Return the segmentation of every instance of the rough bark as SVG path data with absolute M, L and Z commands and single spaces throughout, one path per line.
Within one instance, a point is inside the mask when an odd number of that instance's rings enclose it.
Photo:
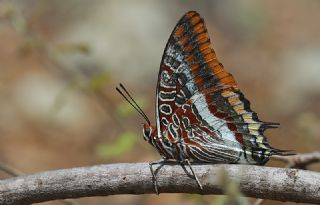
M 141 194 L 154 193 L 154 188 L 151 174 L 147 163 L 139 163 L 135 164 L 114 164 L 50 171 L 21 176 L 0 181 L 0 204 L 27 204 L 59 199 L 124 194 Z M 170 164 L 160 168 L 157 173 L 158 188 L 161 193 L 184 193 L 207 194 L 222 194 L 222 191 L 219 178 L 222 170 L 226 172 L 231 179 L 239 182 L 241 190 L 246 196 L 286 201 L 313 203 L 320 204 L 320 173 L 316 172 L 295 169 L 264 167 L 248 165 L 216 165 L 202 164 L 192 166 L 202 184 L 204 189 L 200 190 L 195 181 L 187 175 L 184 169 L 179 165 L 174 165 Z M 190 174 L 190 169 L 186 169 Z

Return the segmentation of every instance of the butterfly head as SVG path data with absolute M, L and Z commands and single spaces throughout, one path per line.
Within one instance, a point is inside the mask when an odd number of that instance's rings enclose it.
M 148 124 L 144 124 L 143 127 L 143 136 L 144 140 L 150 142 L 154 137 L 156 133 L 156 127 Z

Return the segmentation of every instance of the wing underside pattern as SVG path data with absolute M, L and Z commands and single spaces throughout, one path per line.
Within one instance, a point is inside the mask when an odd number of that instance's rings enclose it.
M 203 20 L 198 13 L 191 11 L 182 17 L 174 29 L 167 43 L 162 59 L 158 77 L 156 110 L 157 120 L 158 137 L 163 137 L 175 147 L 171 157 L 178 159 L 188 158 L 196 161 L 240 163 L 264 164 L 270 155 L 282 152 L 271 147 L 263 133 L 265 129 L 278 126 L 277 124 L 263 122 L 259 120 L 256 113 L 250 109 L 250 104 L 239 89 L 232 75 L 224 70 L 223 65 L 219 62 L 213 49 Z

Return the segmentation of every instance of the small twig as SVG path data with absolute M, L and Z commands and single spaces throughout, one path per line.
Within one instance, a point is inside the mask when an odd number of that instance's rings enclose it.
M 20 171 L 8 165 L 1 163 L 0 164 L 0 171 L 1 171 L 11 176 L 16 177 L 24 174 L 23 173 L 23 172 Z
M 320 151 L 316 151 L 311 153 L 300 154 L 289 156 L 274 156 L 271 158 L 280 161 L 285 162 L 289 165 L 286 167 L 293 168 L 306 169 L 307 166 L 314 163 L 320 162 Z

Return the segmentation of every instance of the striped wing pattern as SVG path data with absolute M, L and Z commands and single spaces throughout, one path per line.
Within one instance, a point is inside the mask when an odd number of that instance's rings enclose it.
M 223 65 L 219 62 L 213 49 L 203 20 L 197 12 L 191 10 L 181 18 L 174 29 L 168 41 L 162 59 L 158 76 L 156 111 L 157 124 L 156 139 L 151 142 L 165 158 L 180 160 L 188 159 L 193 161 L 210 162 L 239 163 L 262 164 L 267 163 L 269 155 L 280 154 L 281 150 L 272 148 L 263 134 L 265 128 L 276 127 L 276 123 L 267 123 L 259 120 L 256 113 L 250 109 L 250 103 L 241 92 L 232 75 L 224 70 Z

